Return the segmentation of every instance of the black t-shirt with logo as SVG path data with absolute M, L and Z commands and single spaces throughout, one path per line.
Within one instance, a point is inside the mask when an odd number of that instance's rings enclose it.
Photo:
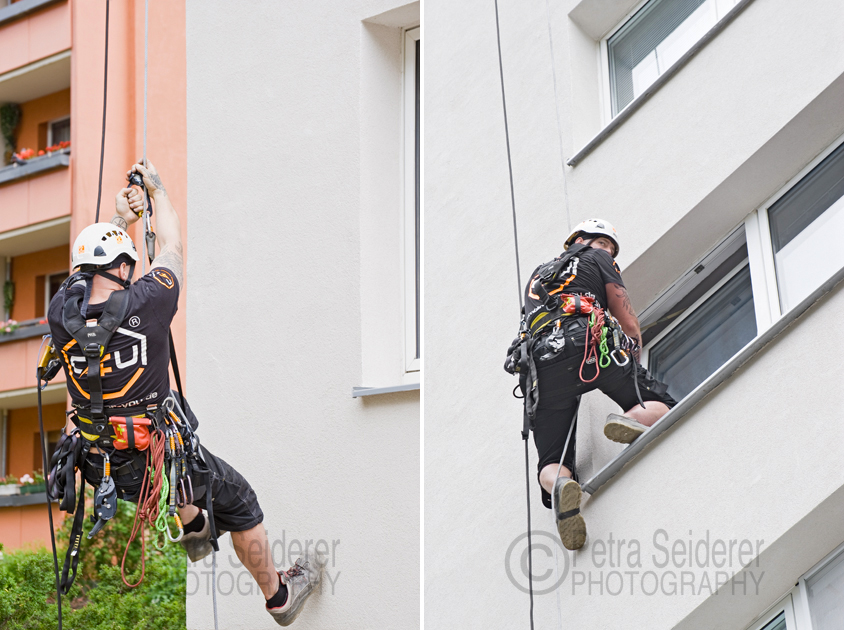
M 575 255 L 557 276 L 558 281 L 552 282 L 545 285 L 546 290 L 551 292 L 560 286 L 574 274 L 573 279 L 568 283 L 563 292 L 567 294 L 576 294 L 593 298 L 599 306 L 606 308 L 608 304 L 605 284 L 612 283 L 625 287 L 618 267 L 609 253 L 601 249 L 586 247 Z M 537 277 L 541 265 L 532 272 L 525 291 L 525 312 L 530 313 L 542 303 L 536 298 L 532 297 L 531 286 Z
M 127 313 L 121 325 L 111 338 L 101 362 L 103 396 L 105 409 L 145 406 L 162 402 L 169 394 L 169 327 L 176 312 L 180 288 L 174 274 L 166 268 L 157 267 L 130 285 Z M 48 318 L 55 348 L 59 355 L 67 378 L 67 387 L 74 404 L 88 405 L 87 361 L 78 344 L 63 327 L 62 314 L 65 301 L 65 290 L 60 290 L 50 302 Z M 103 312 L 106 303 L 88 305 L 86 319 L 97 319 Z M 70 288 L 69 295 L 85 291 L 84 282 L 77 282 Z

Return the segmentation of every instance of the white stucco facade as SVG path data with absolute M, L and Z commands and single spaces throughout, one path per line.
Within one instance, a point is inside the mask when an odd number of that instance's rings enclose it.
M 523 283 L 533 267 L 558 255 L 570 226 L 597 215 L 617 226 L 623 243 L 618 262 L 636 310 L 643 310 L 844 135 L 844 43 L 844 6 L 829 0 L 800 4 L 779 0 L 743 2 L 732 20 L 573 168 L 562 164 L 589 143 L 607 123 L 601 40 L 640 5 L 636 0 L 518 3 L 500 1 L 501 39 Z M 534 445 L 530 443 L 531 511 L 534 531 L 535 619 L 537 628 L 746 628 L 789 593 L 804 574 L 844 542 L 844 473 L 840 465 L 842 367 L 828 338 L 840 335 L 844 289 L 838 285 L 583 504 L 590 539 L 579 553 L 558 552 L 556 575 L 553 570 L 556 531 L 551 513 L 540 504 Z M 428 0 L 426 4 L 425 187 L 426 314 L 425 453 L 425 619 L 427 627 L 529 627 L 529 602 L 523 569 L 526 523 L 524 446 L 520 439 L 521 403 L 509 395 L 517 381 L 502 370 L 506 347 L 517 331 L 519 303 L 493 3 Z M 603 418 L 616 407 L 599 393 L 583 399 L 577 443 L 580 479 L 588 479 L 623 449 L 602 437 Z M 732 565 L 665 566 L 659 545 L 705 541 L 735 542 Z M 676 571 L 677 593 L 631 591 L 628 570 L 664 576 Z M 762 295 L 764 277 L 753 272 L 754 294 Z M 640 543 L 640 562 L 629 557 L 632 539 Z M 683 570 L 696 587 L 679 589 Z M 807 628 L 805 610 L 797 612 L 798 629 Z M 752 551 L 735 555 L 744 539 Z
M 408 371 L 405 358 L 403 62 L 405 29 L 419 25 L 419 4 L 376 0 L 347 3 L 187 2 L 188 188 L 187 346 L 190 401 L 199 418 L 202 443 L 243 473 L 257 491 L 277 564 L 284 569 L 296 559 L 298 548 L 321 541 L 330 557 L 322 589 L 312 596 L 295 626 L 303 628 L 415 628 L 419 626 L 420 451 L 419 390 L 352 398 L 352 387 L 392 387 L 419 383 L 419 372 Z M 225 535 L 217 559 L 219 628 L 277 627 Z M 188 629 L 214 628 L 209 561 L 188 566 Z

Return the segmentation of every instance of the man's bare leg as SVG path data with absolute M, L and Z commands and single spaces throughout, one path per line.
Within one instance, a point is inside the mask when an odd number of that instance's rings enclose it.
M 232 541 L 238 557 L 256 581 L 265 598 L 269 599 L 278 591 L 279 583 L 265 529 L 263 524 L 259 524 L 248 530 L 240 532 L 231 532 Z M 184 524 L 191 523 L 200 513 L 200 509 L 193 505 L 188 505 L 178 509 Z
M 627 417 L 632 418 L 641 424 L 648 427 L 652 426 L 657 421 L 670 410 L 664 403 L 656 401 L 645 401 L 645 407 L 644 409 L 638 404 L 623 414 Z
M 541 486 L 550 494 L 553 492 L 555 481 L 559 476 L 571 478 L 571 472 L 567 467 L 556 464 L 548 464 L 540 472 L 539 478 Z
M 249 530 L 238 532 L 231 532 L 232 541 L 238 557 L 256 581 L 264 596 L 268 600 L 279 590 L 279 578 L 273 562 L 271 551 L 264 525 L 260 523 Z

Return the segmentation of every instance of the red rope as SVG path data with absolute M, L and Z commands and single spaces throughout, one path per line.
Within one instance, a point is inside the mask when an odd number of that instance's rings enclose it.
M 596 380 L 600 374 L 600 367 L 598 357 L 598 347 L 600 343 L 601 336 L 604 323 L 604 313 L 603 309 L 596 309 L 592 312 L 595 314 L 595 321 L 591 328 L 587 328 L 584 356 L 579 372 L 579 376 L 582 382 L 586 383 L 590 383 Z M 590 357 L 594 358 L 596 373 L 592 379 L 587 380 L 582 376 L 583 369 Z
M 126 546 L 121 564 L 121 578 L 128 588 L 134 588 L 140 585 L 143 581 L 145 573 L 145 536 L 143 530 L 147 521 L 152 527 L 159 514 L 159 499 L 163 478 L 163 466 L 165 451 L 165 439 L 161 431 L 156 430 L 151 433 L 151 444 L 147 451 L 146 465 L 140 493 L 138 499 L 137 508 L 132 531 Z M 137 583 L 131 585 L 125 577 L 125 564 L 129 548 L 140 531 L 141 535 L 141 575 Z M 151 465 L 153 470 L 152 484 L 150 482 L 149 473 Z

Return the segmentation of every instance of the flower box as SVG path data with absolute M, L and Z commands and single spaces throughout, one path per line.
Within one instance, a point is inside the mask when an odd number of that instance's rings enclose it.
M 0 486 L 0 496 L 9 496 L 16 495 L 20 494 L 20 487 L 16 484 L 4 484 Z
M 27 484 L 20 486 L 20 494 L 24 495 L 27 494 L 34 494 L 44 492 L 46 491 L 46 485 L 43 481 L 42 483 L 37 483 Z

